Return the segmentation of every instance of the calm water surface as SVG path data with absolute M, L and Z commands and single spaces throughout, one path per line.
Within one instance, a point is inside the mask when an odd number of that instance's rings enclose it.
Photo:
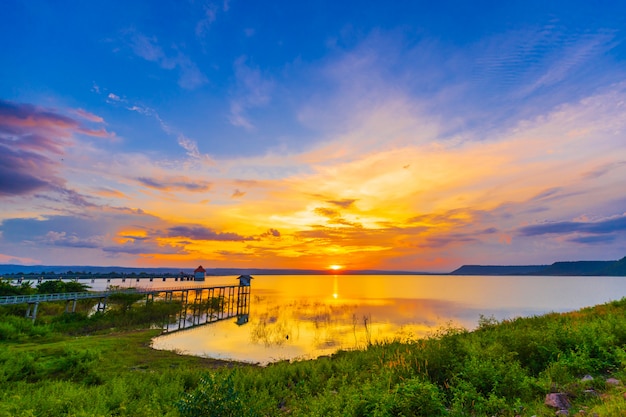
M 308 359 L 332 353 L 340 349 L 357 349 L 365 347 L 368 343 L 387 340 L 419 338 L 432 333 L 442 326 L 460 326 L 470 329 L 475 327 L 481 315 L 501 319 L 568 311 L 620 299 L 626 296 L 626 277 L 535 277 L 396 275 L 358 275 L 284 276 L 255 276 L 252 285 L 251 309 L 248 324 L 238 325 L 231 319 L 158 337 L 153 340 L 153 348 L 181 351 L 188 354 L 264 364 L 280 360 Z M 236 277 L 207 277 L 206 285 L 232 285 L 236 283 Z M 173 283 L 160 283 L 156 281 L 149 286 L 172 286 Z M 184 286 L 193 286 L 199 284 L 190 282 Z

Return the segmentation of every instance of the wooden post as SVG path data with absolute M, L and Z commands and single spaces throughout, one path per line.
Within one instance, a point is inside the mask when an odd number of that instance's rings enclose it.
M 100 297 L 98 303 L 97 308 L 97 312 L 104 312 L 106 308 L 106 297 Z
M 33 322 L 35 322 L 38 308 L 39 302 L 37 301 L 38 302 L 30 303 L 29 302 L 28 307 L 25 318 L 31 318 Z M 31 306 L 32 308 L 32 313 L 31 310 Z M 33 305 L 34 303 L 34 307 Z

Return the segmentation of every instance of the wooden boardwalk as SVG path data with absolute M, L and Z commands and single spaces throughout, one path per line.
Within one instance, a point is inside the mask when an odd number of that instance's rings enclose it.
M 94 292 L 84 292 L 6 296 L 0 297 L 0 306 L 5 305 L 29 304 L 25 316 L 35 321 L 38 307 L 40 303 L 66 301 L 66 312 L 75 312 L 77 300 L 92 299 L 97 299 L 98 303 L 96 307 L 96 311 L 105 311 L 109 296 L 117 294 L 138 294 L 146 296 L 146 302 L 154 301 L 155 297 L 162 298 L 167 301 L 180 300 L 183 306 L 178 322 L 188 315 L 188 308 L 193 309 L 193 317 L 203 316 L 196 306 L 208 305 L 207 300 L 220 299 L 219 311 L 212 311 L 207 308 L 204 314 L 208 318 L 206 322 L 213 321 L 211 317 L 223 318 L 242 315 L 249 313 L 249 299 L 250 289 L 249 285 L 234 285 L 232 286 L 209 286 L 187 287 L 141 288 Z M 192 323 L 197 326 L 196 318 Z

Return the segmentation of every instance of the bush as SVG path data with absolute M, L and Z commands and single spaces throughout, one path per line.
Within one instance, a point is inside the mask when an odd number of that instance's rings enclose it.
M 19 286 L 12 285 L 9 280 L 4 280 L 0 279 L 0 296 L 28 295 L 34 293 L 31 282 L 27 281 L 22 282 Z
M 393 410 L 393 415 L 435 417 L 445 415 L 446 410 L 444 404 L 445 399 L 442 393 L 437 386 L 429 382 L 416 378 L 405 382 L 397 387 Z
M 220 374 L 209 374 L 202 378 L 198 387 L 191 393 L 185 394 L 184 398 L 177 404 L 180 412 L 183 417 L 201 417 L 205 416 L 218 417 L 242 417 L 250 414 L 246 414 L 244 404 L 234 385 L 232 374 L 228 374 L 225 378 Z
M 66 282 L 59 280 L 50 280 L 41 282 L 37 286 L 37 292 L 41 294 L 65 293 L 78 292 L 85 292 L 89 287 L 88 285 L 73 281 Z
M 0 316 L 0 341 L 18 340 L 29 337 L 43 337 L 48 335 L 51 333 L 51 329 L 47 326 L 43 325 L 37 325 L 33 324 L 32 320 L 23 317 L 19 317 L 8 315 Z

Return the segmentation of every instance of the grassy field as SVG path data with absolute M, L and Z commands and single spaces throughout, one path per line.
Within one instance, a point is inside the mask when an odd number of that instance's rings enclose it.
M 556 410 L 543 404 L 547 393 L 564 392 L 571 404 L 569 415 L 626 416 L 625 387 L 606 382 L 609 377 L 626 382 L 626 299 L 575 312 L 497 322 L 483 317 L 478 329 L 472 332 L 456 328 L 441 329 L 428 339 L 373 345 L 364 351 L 342 352 L 319 360 L 276 364 L 265 367 L 247 366 L 150 349 L 150 339 L 160 331 L 139 329 L 159 314 L 139 313 L 139 306 L 111 317 L 91 318 L 79 315 L 73 318 L 42 320 L 42 324 L 34 325 L 28 320 L 6 314 L 0 317 L 0 416 L 404 416 L 554 416 Z

